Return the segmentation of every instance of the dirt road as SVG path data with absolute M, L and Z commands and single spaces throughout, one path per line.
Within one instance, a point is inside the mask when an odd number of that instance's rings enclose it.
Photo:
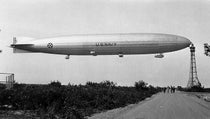
M 131 105 L 127 107 L 123 108 L 116 109 L 95 115 L 89 118 L 90 119 L 210 119 L 210 102 L 207 102 L 193 95 L 188 94 L 179 92 L 175 93 L 172 94 L 170 93 L 163 94 L 165 93 L 160 93 L 154 96 L 150 99 L 139 103 L 140 104 Z

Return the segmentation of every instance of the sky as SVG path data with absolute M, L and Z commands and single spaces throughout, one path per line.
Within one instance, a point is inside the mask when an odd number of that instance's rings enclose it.
M 63 84 L 84 84 L 88 81 L 99 82 L 106 80 L 110 80 L 122 86 L 133 86 L 136 81 L 143 80 L 149 84 L 155 86 L 186 86 L 189 79 L 190 61 L 190 52 L 189 48 L 169 53 L 164 53 L 165 57 L 161 59 L 154 58 L 154 54 L 150 55 L 127 55 L 122 58 L 115 56 L 71 56 L 69 60 L 66 60 L 64 55 L 45 54 L 39 53 L 35 54 L 31 53 L 27 54 L 13 54 L 12 49 L 8 47 L 12 42 L 12 38 L 21 36 L 36 38 L 41 38 L 59 36 L 67 36 L 73 34 L 96 34 L 119 33 L 162 33 L 178 35 L 186 37 L 192 41 L 196 48 L 196 60 L 198 73 L 198 77 L 202 85 L 206 87 L 210 87 L 210 57 L 204 56 L 203 43 L 210 43 L 210 0 L 121 0 L 0 0 L 0 49 L 4 51 L 0 55 L 0 72 L 10 72 L 15 74 L 15 81 L 21 83 L 44 84 L 59 80 Z M 2 75 L 0 79 L 4 79 Z

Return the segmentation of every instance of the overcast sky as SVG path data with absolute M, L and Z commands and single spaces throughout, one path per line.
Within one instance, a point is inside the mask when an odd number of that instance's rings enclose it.
M 210 1 L 206 0 L 118 0 L 0 0 L 0 47 L 3 51 L 0 55 L 0 72 L 10 72 L 15 73 L 15 80 L 20 83 L 48 83 L 54 80 L 58 80 L 63 84 L 84 84 L 88 81 L 100 82 L 104 80 L 109 80 L 115 82 L 119 85 L 134 85 L 134 81 L 143 80 L 151 85 L 158 86 L 179 85 L 186 86 L 189 78 L 190 60 L 190 55 L 189 48 L 174 52 L 166 53 L 164 59 L 157 59 L 152 55 L 126 55 L 123 59 L 116 56 L 71 56 L 70 60 L 66 60 L 64 55 L 42 54 L 13 54 L 12 49 L 8 47 L 12 42 L 12 37 L 17 36 L 22 36 L 39 38 L 77 34 L 89 34 L 120 33 L 163 33 L 179 35 L 189 38 L 196 45 L 196 57 L 199 81 L 206 87 L 210 87 L 210 57 L 204 56 L 203 43 L 210 43 Z

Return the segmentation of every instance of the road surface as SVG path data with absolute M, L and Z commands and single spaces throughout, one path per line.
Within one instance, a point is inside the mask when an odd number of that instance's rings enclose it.
M 94 115 L 88 119 L 210 119 L 210 102 L 205 101 L 193 95 L 186 93 L 176 92 L 178 93 L 160 93 L 154 96 L 150 99 L 144 101 L 137 104 L 131 105 L 124 108 L 115 109 L 113 110 L 98 114 Z

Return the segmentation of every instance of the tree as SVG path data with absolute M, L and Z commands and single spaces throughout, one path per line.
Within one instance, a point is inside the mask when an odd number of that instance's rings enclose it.
M 177 86 L 177 90 L 182 91 L 183 90 L 182 86 Z
M 48 85 L 55 87 L 61 87 L 61 82 L 57 81 L 53 81 Z
M 115 83 L 111 81 L 106 80 L 102 82 L 99 84 L 103 87 L 112 87 L 116 86 L 116 83 Z
M 139 80 L 141 81 L 135 82 L 134 88 L 135 86 L 136 90 L 140 91 L 144 91 L 148 89 L 147 85 L 149 84 L 147 82 L 146 84 L 143 80 Z

